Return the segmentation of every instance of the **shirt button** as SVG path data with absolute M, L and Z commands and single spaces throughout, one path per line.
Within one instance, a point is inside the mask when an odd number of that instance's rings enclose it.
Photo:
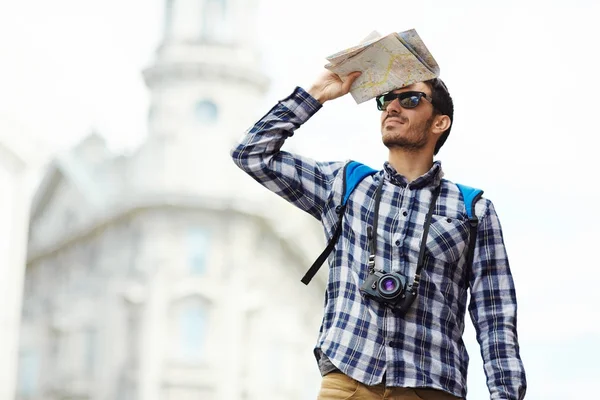
M 406 217 L 408 214 L 408 213 L 406 210 L 402 212 L 402 215 Z
M 396 240 L 395 243 L 395 245 L 399 247 L 401 244 L 400 240 Z
M 390 340 L 389 345 L 390 347 L 394 347 L 395 346 L 395 342 L 391 341 Z
M 450 223 L 452 222 L 451 218 L 446 218 L 446 220 L 449 224 Z

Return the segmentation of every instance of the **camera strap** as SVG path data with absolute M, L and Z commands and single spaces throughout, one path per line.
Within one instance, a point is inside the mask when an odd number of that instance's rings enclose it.
M 413 295 L 416 295 L 416 291 L 419 285 L 420 275 L 423 268 L 427 239 L 430 225 L 435 206 L 441 190 L 441 183 L 433 191 L 428 212 L 426 217 L 421 241 L 418 261 L 414 279 L 412 284 L 409 287 L 409 291 L 413 292 Z M 376 237 L 379 215 L 379 207 L 381 200 L 384 179 L 382 178 L 376 190 L 375 199 L 375 203 L 373 215 L 373 224 L 367 228 L 370 252 L 368 264 L 369 273 L 373 273 L 375 269 Z
M 302 279 L 303 284 L 308 284 L 333 250 L 342 233 L 343 218 L 348 200 L 353 191 L 366 176 L 374 175 L 377 171 L 356 161 L 350 161 L 344 166 L 342 171 L 343 183 L 341 204 L 336 207 L 335 211 L 338 216 L 338 220 L 333 233 L 326 247 L 306 273 Z M 463 198 L 470 224 L 470 237 L 467 260 L 467 266 L 472 264 L 478 221 L 475 215 L 475 204 L 481 196 L 483 190 L 457 184 Z M 433 210 L 439 194 L 440 186 L 433 194 L 429 212 L 426 218 L 417 267 L 416 282 L 417 287 L 423 265 L 426 241 Z M 368 238 L 370 253 L 368 266 L 370 272 L 374 271 L 374 265 L 376 250 L 376 235 L 372 235 L 377 230 L 377 221 L 375 220 L 372 227 L 367 227 Z M 379 216 L 379 204 L 381 200 L 383 181 L 383 177 L 376 190 L 374 215 Z
M 365 177 L 375 174 L 377 171 L 365 165 L 355 161 L 351 161 L 344 165 L 342 172 L 343 181 L 341 204 L 335 208 L 338 218 L 337 224 L 335 230 L 326 247 L 309 269 L 301 280 L 306 286 L 310 282 L 329 255 L 333 250 L 340 237 L 342 232 L 343 220 L 347 202 L 352 192 Z

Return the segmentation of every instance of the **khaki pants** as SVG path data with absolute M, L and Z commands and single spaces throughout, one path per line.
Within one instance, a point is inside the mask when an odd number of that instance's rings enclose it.
M 323 379 L 317 400 L 424 400 L 459 400 L 459 398 L 442 391 L 431 389 L 406 388 L 386 387 L 382 384 L 374 386 L 367 386 L 339 372 L 328 373 Z

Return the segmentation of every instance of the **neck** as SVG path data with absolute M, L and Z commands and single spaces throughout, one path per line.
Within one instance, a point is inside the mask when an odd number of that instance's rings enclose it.
M 411 182 L 428 172 L 431 168 L 433 164 L 433 154 L 428 152 L 413 151 L 409 151 L 399 148 L 391 148 L 389 151 L 389 162 L 397 172 L 407 178 L 408 181 Z

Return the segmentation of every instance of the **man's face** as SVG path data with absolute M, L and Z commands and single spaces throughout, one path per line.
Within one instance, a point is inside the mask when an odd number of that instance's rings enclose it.
M 430 132 L 434 116 L 432 103 L 422 98 L 417 107 L 410 109 L 403 108 L 397 99 L 391 102 L 381 114 L 381 123 L 382 141 L 386 147 L 391 148 L 396 147 L 414 151 L 419 150 L 424 147 L 432 137 Z M 431 89 L 424 83 L 421 82 L 399 89 L 392 91 L 392 93 L 400 93 L 410 91 L 417 91 L 426 93 L 431 99 Z

